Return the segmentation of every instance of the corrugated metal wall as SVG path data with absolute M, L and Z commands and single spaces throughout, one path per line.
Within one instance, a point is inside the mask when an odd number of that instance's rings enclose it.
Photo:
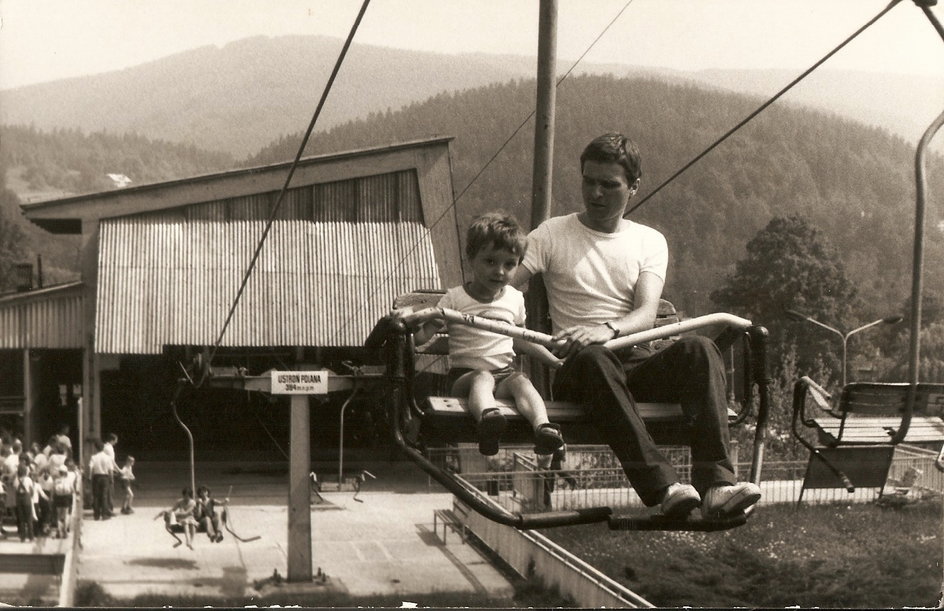
M 290 190 L 271 231 L 221 344 L 225 346 L 360 346 L 378 318 L 388 312 L 395 295 L 421 287 L 441 286 L 432 244 L 422 220 L 415 173 L 400 172 Z M 102 221 L 100 236 L 96 318 L 96 351 L 103 353 L 159 353 L 164 345 L 214 345 L 263 230 L 275 194 L 260 194 L 147 215 Z
M 82 309 L 83 301 L 80 285 L 71 285 L 59 291 L 53 289 L 37 294 L 11 296 L 0 300 L 0 348 L 7 349 L 46 348 L 82 348 L 83 327 L 82 322 Z

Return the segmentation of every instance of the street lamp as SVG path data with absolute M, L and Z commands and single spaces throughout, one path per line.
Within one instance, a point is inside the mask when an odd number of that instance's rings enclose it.
M 838 335 L 842 340 L 842 386 L 846 386 L 846 374 L 847 366 L 846 362 L 847 352 L 847 344 L 848 340 L 852 335 L 874 326 L 881 324 L 896 324 L 902 320 L 902 316 L 890 316 L 882 318 L 861 326 L 850 331 L 845 334 L 838 330 L 797 311 L 789 309 L 784 310 L 787 317 L 795 321 L 805 321 L 823 328 Z

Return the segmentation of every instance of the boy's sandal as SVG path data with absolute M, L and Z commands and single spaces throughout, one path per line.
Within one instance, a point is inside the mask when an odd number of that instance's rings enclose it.
M 507 423 L 506 419 L 498 408 L 488 408 L 483 411 L 481 419 L 477 426 L 480 453 L 486 456 L 492 456 L 498 453 L 500 438 L 506 427 Z
M 546 423 L 539 426 L 535 433 L 535 453 L 541 455 L 547 455 L 552 454 L 564 446 L 564 442 L 559 425 L 552 423 Z

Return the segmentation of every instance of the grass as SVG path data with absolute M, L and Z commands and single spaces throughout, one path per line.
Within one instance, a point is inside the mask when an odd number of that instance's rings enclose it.
M 659 607 L 694 606 L 729 607 L 870 607 L 937 606 L 942 581 L 941 500 L 931 500 L 893 509 L 872 504 L 803 506 L 797 509 L 787 505 L 760 507 L 747 525 L 734 530 L 718 533 L 656 532 L 625 533 L 605 531 L 591 525 L 546 531 L 547 535 L 586 561 Z

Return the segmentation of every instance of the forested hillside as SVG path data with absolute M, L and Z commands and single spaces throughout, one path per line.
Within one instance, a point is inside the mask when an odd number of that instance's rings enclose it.
M 86 132 L 137 133 L 152 138 L 192 144 L 200 148 L 225 151 L 240 157 L 254 153 L 279 135 L 294 133 L 307 124 L 344 41 L 322 36 L 258 36 L 219 46 L 204 46 L 117 71 L 0 91 L 0 124 L 33 125 L 40 129 L 78 128 Z M 533 56 L 428 53 L 353 43 L 318 123 L 323 128 L 424 100 L 440 92 L 458 91 L 513 79 L 534 77 L 536 60 Z M 936 115 L 944 79 L 823 69 L 818 70 L 784 98 L 784 102 L 806 104 L 894 130 L 913 142 Z M 631 65 L 632 57 L 609 57 L 606 65 L 580 61 L 574 74 L 646 75 L 672 82 L 694 82 L 742 93 L 771 95 L 797 76 L 791 71 L 752 70 L 687 72 Z M 559 74 L 573 67 L 575 58 L 558 58 Z
M 193 146 L 152 140 L 135 134 L 116 135 L 103 132 L 86 134 L 76 129 L 58 129 L 48 132 L 22 126 L 3 126 L 0 130 L 0 214 L 0 232 L 8 243 L 1 249 L 5 259 L 0 264 L 0 292 L 10 287 L 9 267 L 16 262 L 35 262 L 37 254 L 42 256 L 46 284 L 77 278 L 77 239 L 70 236 L 56 236 L 39 229 L 24 219 L 18 205 L 33 200 L 108 190 L 117 185 L 107 174 L 122 174 L 138 184 L 181 178 L 231 168 L 236 164 L 229 154 L 200 150 Z
M 24 183 L 17 188 L 21 192 L 61 191 L 69 194 L 102 191 L 116 186 L 106 174 L 122 174 L 130 178 L 133 185 L 189 176 L 232 167 L 235 160 L 228 154 L 203 150 L 191 145 L 154 140 L 135 134 L 113 134 L 105 132 L 85 133 L 77 129 L 57 129 L 47 132 L 41 131 L 32 126 L 2 126 L 0 130 L 3 141 L 0 151 L 0 163 Z
M 672 254 L 666 295 L 691 315 L 711 311 L 710 294 L 745 253 L 745 244 L 775 216 L 798 213 L 810 219 L 836 249 L 868 309 L 863 315 L 900 311 L 910 291 L 914 198 L 913 147 L 884 131 L 814 111 L 774 106 L 709 154 L 634 213 L 633 219 L 655 226 L 666 234 Z M 580 210 L 578 154 L 591 137 L 610 130 L 621 130 L 638 140 L 643 156 L 642 198 L 756 107 L 760 100 L 646 79 L 586 76 L 568 79 L 558 90 L 553 215 Z M 534 108 L 534 82 L 529 79 L 438 96 L 399 111 L 376 114 L 315 135 L 307 152 L 338 151 L 435 135 L 454 135 L 451 151 L 460 226 L 482 210 L 504 207 L 529 222 L 534 121 L 521 130 L 466 192 L 471 180 Z M 944 165 L 935 157 L 932 172 L 928 219 L 926 293 L 944 293 L 944 262 L 944 234 L 936 228 L 943 217 L 940 194 L 944 192 Z M 279 139 L 250 160 L 252 164 L 291 160 L 300 142 L 301 134 Z

